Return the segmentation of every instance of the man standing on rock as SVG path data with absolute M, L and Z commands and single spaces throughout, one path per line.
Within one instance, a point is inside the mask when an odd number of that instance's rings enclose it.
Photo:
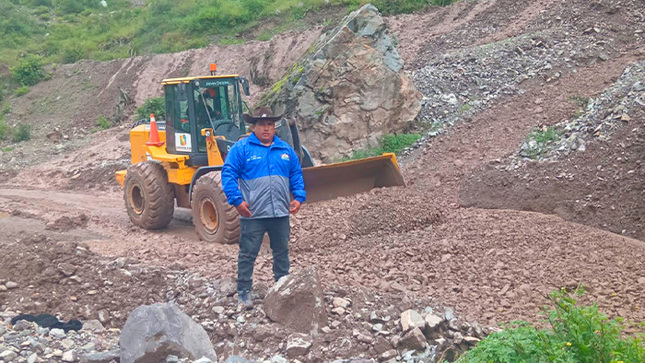
M 251 297 L 252 279 L 255 260 L 259 252 L 264 234 L 268 233 L 273 256 L 273 269 L 275 281 L 289 273 L 290 264 L 288 243 L 290 231 L 289 214 L 298 212 L 302 203 L 306 200 L 305 188 L 300 163 L 293 148 L 275 135 L 275 123 L 283 117 L 274 115 L 269 107 L 256 108 L 253 115 L 243 114 L 244 121 L 252 125 L 252 133 L 246 138 L 235 143 L 228 153 L 222 171 L 222 184 L 229 203 L 236 208 L 240 216 L 241 235 L 239 244 L 237 289 L 239 301 L 249 310 L 253 305 Z

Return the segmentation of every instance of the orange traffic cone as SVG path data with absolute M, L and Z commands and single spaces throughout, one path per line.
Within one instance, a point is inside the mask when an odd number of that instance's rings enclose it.
M 156 121 L 153 113 L 150 116 L 150 122 L 149 141 L 145 143 L 147 144 L 145 145 L 152 146 L 162 146 L 164 143 L 164 141 L 160 141 L 159 134 Z

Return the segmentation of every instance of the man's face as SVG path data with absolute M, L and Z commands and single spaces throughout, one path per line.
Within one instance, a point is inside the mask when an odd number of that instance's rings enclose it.
M 272 142 L 274 138 L 275 132 L 275 121 L 259 120 L 252 125 L 252 130 L 255 135 L 261 142 L 266 144 Z

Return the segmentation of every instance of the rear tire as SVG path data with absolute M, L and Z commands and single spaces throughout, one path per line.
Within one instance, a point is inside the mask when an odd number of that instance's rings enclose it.
M 126 209 L 132 223 L 137 226 L 150 230 L 160 229 L 166 227 L 172 219 L 174 211 L 174 191 L 172 185 L 169 184 L 166 171 L 161 164 L 151 161 L 145 161 L 130 166 L 126 175 L 124 185 L 124 197 Z
M 240 231 L 239 216 L 236 209 L 227 202 L 227 199 L 222 189 L 221 172 L 217 171 L 213 171 L 201 176 L 197 181 L 193 192 L 192 205 L 193 223 L 196 227 L 196 231 L 200 239 L 209 243 L 232 244 L 239 243 Z

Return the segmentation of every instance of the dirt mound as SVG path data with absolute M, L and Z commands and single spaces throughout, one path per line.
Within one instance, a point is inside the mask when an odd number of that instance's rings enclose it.
M 13 282 L 17 284 L 16 288 L 6 291 L 0 291 L 3 309 L 12 308 L 28 313 L 43 313 L 58 314 L 67 320 L 74 318 L 83 320 L 99 319 L 105 324 L 116 327 L 122 326 L 129 311 L 140 305 L 154 302 L 165 301 L 166 277 L 163 273 L 133 264 L 127 263 L 128 268 L 124 270 L 127 261 L 123 258 L 119 262 L 109 261 L 90 251 L 85 247 L 76 243 L 57 243 L 42 235 L 26 237 L 3 243 L 3 251 L 4 261 L 0 268 L 1 283 Z
M 645 87 L 641 81 L 645 70 L 642 63 L 627 68 L 619 80 L 599 96 L 586 102 L 583 115 L 555 126 L 563 133 L 558 141 L 539 150 L 525 142 L 519 152 L 511 158 L 483 166 L 464 182 L 460 192 L 461 198 L 465 206 L 527 210 L 558 215 L 566 219 L 644 240 L 645 236 L 645 222 L 642 217 L 642 212 L 645 208 L 643 193 L 645 189 L 645 170 L 642 165 L 645 154 Z M 536 162 L 520 156 L 530 152 L 538 153 Z

